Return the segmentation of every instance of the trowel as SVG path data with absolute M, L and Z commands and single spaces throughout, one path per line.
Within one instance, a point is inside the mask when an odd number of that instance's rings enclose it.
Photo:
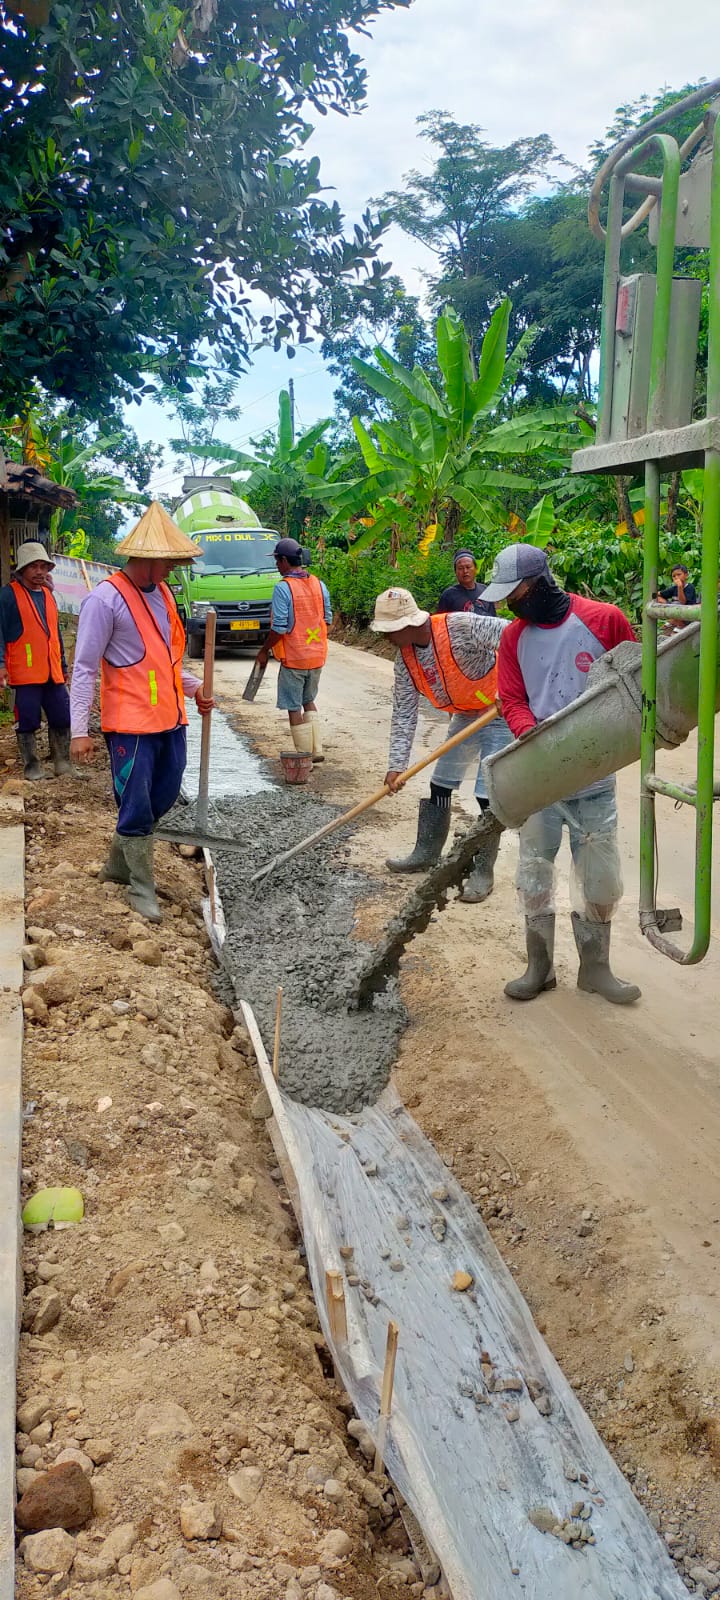
M 261 663 L 256 659 L 254 663 L 249 677 L 242 694 L 242 699 L 247 702 L 253 702 L 255 699 L 266 672 L 267 663 Z

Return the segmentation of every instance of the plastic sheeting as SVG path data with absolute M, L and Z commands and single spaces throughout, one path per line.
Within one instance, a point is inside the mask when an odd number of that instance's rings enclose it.
M 394 1397 L 385 1450 L 386 1467 L 437 1553 L 455 1600 L 506 1600 L 516 1592 L 535 1600 L 682 1600 L 687 1593 L 661 1541 L 598 1436 L 543 1340 L 477 1212 L 391 1089 L 373 1106 L 348 1119 L 287 1100 L 274 1081 L 252 1011 L 242 1005 L 274 1112 L 273 1124 L 301 1224 L 322 1325 L 338 1371 L 358 1413 L 377 1438 L 380 1391 L 388 1322 L 395 1319 L 400 1330 Z M 537 1507 L 565 1519 L 580 1499 L 590 1506 L 594 1543 L 579 1551 L 537 1528 L 528 1517 Z M 326 1271 L 343 1272 L 348 1341 L 334 1339 L 326 1302 Z M 466 1293 L 454 1292 L 451 1279 L 457 1270 L 469 1272 L 474 1283 Z M 352 1260 L 340 1256 L 340 1247 L 352 1247 Z
M 623 890 L 621 865 L 617 841 L 617 803 L 614 783 L 599 792 L 562 801 L 531 816 L 521 828 L 516 884 L 521 908 L 529 917 L 554 912 L 556 875 L 554 861 L 561 843 L 563 828 L 567 825 L 572 857 L 570 888 L 572 909 L 585 919 L 605 922 L 611 919 L 622 897 Z

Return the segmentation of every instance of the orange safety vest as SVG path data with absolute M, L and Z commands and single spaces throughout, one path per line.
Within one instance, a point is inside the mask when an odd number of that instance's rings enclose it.
M 119 572 L 104 580 L 115 588 L 127 606 L 137 630 L 142 652 L 135 663 L 117 667 L 103 657 L 101 664 L 101 726 L 103 731 L 132 734 L 149 734 L 168 731 L 187 722 L 182 681 L 182 661 L 185 645 L 185 635 L 172 592 L 164 583 L 158 585 L 167 610 L 170 623 L 170 646 L 166 642 L 151 609 L 140 591 L 125 574 Z
M 310 573 L 306 578 L 290 586 L 294 612 L 294 626 L 273 645 L 273 655 L 287 667 L 306 671 L 322 667 L 325 663 L 328 651 L 323 592 L 320 581 Z
M 62 661 L 57 605 L 51 590 L 44 589 L 47 622 L 44 622 L 27 589 L 19 580 L 13 580 L 10 585 L 16 598 L 23 630 L 19 640 L 6 644 L 6 668 L 9 685 L 14 686 L 52 682 L 59 684 L 65 682 Z
M 464 713 L 475 712 L 478 716 L 493 706 L 497 695 L 497 668 L 495 664 L 484 677 L 478 680 L 468 678 L 461 670 L 454 657 L 449 635 L 448 614 L 444 613 L 430 617 L 436 663 L 450 704 L 449 708 L 438 699 L 435 688 L 430 682 L 418 660 L 415 647 L 403 647 L 401 653 L 409 673 L 418 691 L 440 709 Z

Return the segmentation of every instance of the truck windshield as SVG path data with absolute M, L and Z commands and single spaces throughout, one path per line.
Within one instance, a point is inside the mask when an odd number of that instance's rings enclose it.
M 194 564 L 194 572 L 199 575 L 218 573 L 256 574 L 277 571 L 272 553 L 278 537 L 277 533 L 246 529 L 240 530 L 196 534 L 196 541 L 203 551 L 203 557 Z

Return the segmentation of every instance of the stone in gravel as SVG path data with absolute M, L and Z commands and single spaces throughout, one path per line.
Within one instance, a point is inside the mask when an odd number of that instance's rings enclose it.
M 141 1403 L 135 1414 L 135 1426 L 138 1433 L 150 1439 L 157 1438 L 189 1438 L 194 1434 L 195 1428 L 190 1416 L 181 1406 L 171 1401 L 159 1402 L 149 1401 Z
M 28 1467 L 20 1467 L 16 1472 L 16 1483 L 18 1495 L 22 1497 L 37 1479 L 40 1475 L 34 1468 Z
M 185 1315 L 185 1319 L 186 1329 L 189 1337 L 194 1338 L 201 1337 L 202 1333 L 202 1325 L 197 1310 L 191 1309 Z
M 159 1224 L 157 1228 L 158 1233 L 161 1239 L 165 1243 L 179 1243 L 186 1239 L 186 1235 L 185 1230 L 176 1221 L 172 1221 L 165 1224 Z
M 222 1527 L 222 1519 L 216 1503 L 208 1502 L 187 1502 L 180 1506 L 180 1524 L 183 1537 L 188 1540 L 207 1540 L 219 1538 Z
M 180 1591 L 174 1582 L 166 1578 L 161 1578 L 135 1591 L 135 1600 L 182 1600 Z
M 84 1441 L 86 1453 L 95 1465 L 101 1465 L 110 1460 L 113 1452 L 113 1445 L 109 1439 L 101 1437 L 96 1438 L 92 1437 Z
M 20 1527 L 32 1531 L 51 1528 L 64 1528 L 72 1531 L 83 1526 L 93 1516 L 93 1494 L 91 1482 L 75 1459 L 56 1463 L 44 1473 L 38 1475 L 22 1497 L 16 1509 L 16 1520 Z
M 37 972 L 28 973 L 27 982 L 48 1006 L 62 1006 L 71 1000 L 75 993 L 75 979 L 72 973 L 58 965 L 41 967 Z
M 262 1470 L 255 1466 L 246 1466 L 228 1478 L 228 1484 L 231 1491 L 244 1506 L 249 1507 L 254 1503 L 263 1485 L 264 1477 Z
M 103 1557 L 115 1561 L 129 1555 L 137 1543 L 138 1533 L 135 1524 L 128 1522 L 116 1525 L 108 1535 L 101 1546 L 98 1554 Z
M 36 1335 L 43 1335 L 56 1326 L 62 1313 L 63 1305 L 60 1295 L 54 1290 L 44 1290 L 31 1324 L 31 1332 Z
M 68 1573 L 74 1560 L 77 1542 L 58 1526 L 27 1536 L 21 1541 L 20 1552 L 27 1568 L 32 1572 L 40 1574 Z
M 558 1519 L 555 1513 L 547 1507 L 541 1506 L 531 1507 L 528 1513 L 528 1519 L 534 1527 L 543 1533 L 552 1533 L 554 1528 L 558 1525 Z
M 21 996 L 22 1007 L 25 1015 L 38 1024 L 43 1025 L 49 1021 L 49 1010 L 42 996 L 33 989 L 26 989 Z
M 534 1401 L 537 1410 L 542 1415 L 547 1417 L 551 1415 L 551 1404 L 550 1397 L 545 1393 L 540 1393 Z
M 370 1431 L 361 1419 L 351 1418 L 347 1424 L 347 1431 L 350 1437 L 354 1439 L 365 1458 L 373 1461 L 375 1454 L 375 1445 Z
M 132 952 L 140 962 L 151 967 L 159 967 L 162 963 L 162 949 L 155 940 L 140 939 L 133 943 Z
M 212 1284 L 218 1281 L 220 1274 L 214 1260 L 210 1257 L 202 1262 L 199 1269 L 199 1275 L 200 1281 L 206 1284 Z
M 40 1445 L 32 1443 L 24 1448 L 20 1457 L 20 1466 L 24 1468 L 29 1468 L 36 1469 L 38 1463 L 42 1458 L 42 1449 Z
M 472 1287 L 474 1280 L 471 1274 L 463 1270 L 459 1270 L 454 1275 L 452 1281 L 452 1290 L 459 1292 L 464 1292 Z
M 338 1595 L 336 1590 L 331 1586 L 323 1582 L 320 1583 L 315 1591 L 315 1600 L 338 1600 Z
M 311 1429 L 307 1424 L 302 1424 L 295 1431 L 293 1442 L 293 1447 L 296 1453 L 309 1453 L 311 1449 L 313 1440 L 313 1434 Z
M 259 1309 L 263 1303 L 262 1297 L 257 1291 L 249 1287 L 240 1295 L 239 1302 L 240 1307 L 244 1310 L 250 1310 Z
M 629 1373 L 633 1373 L 635 1364 L 631 1352 L 627 1352 L 624 1357 L 623 1362 L 624 1369 Z
M 272 1107 L 267 1090 L 263 1087 L 257 1091 L 250 1104 L 250 1116 L 255 1120 L 266 1120 L 272 1116 Z
M 63 1464 L 67 1462 L 75 1462 L 88 1477 L 92 1474 L 93 1468 L 93 1461 L 85 1452 L 74 1446 L 64 1448 L 57 1456 L 54 1465 Z
M 404 1271 L 404 1263 L 398 1258 L 390 1260 L 389 1266 L 391 1271 L 398 1273 Z
M 329 1478 L 324 1483 L 323 1490 L 325 1497 L 330 1500 L 336 1502 L 340 1501 L 343 1497 L 344 1490 L 342 1485 L 337 1479 Z
M 324 1567 L 333 1561 L 342 1561 L 352 1551 L 352 1542 L 344 1528 L 331 1528 L 322 1541 L 320 1548 L 320 1559 Z
M 703 1565 L 699 1564 L 692 1564 L 688 1570 L 688 1576 L 694 1583 L 703 1585 L 707 1590 L 712 1591 L 718 1587 L 719 1581 L 718 1573 L 712 1571 Z

